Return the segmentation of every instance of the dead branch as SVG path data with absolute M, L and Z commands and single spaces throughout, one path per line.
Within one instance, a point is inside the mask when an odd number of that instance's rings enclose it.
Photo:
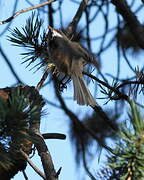
M 40 133 L 33 134 L 34 136 L 34 143 L 39 155 L 40 156 L 44 171 L 45 172 L 46 180 L 58 180 L 57 174 L 54 168 L 53 162 L 49 151 L 48 148 L 45 143 L 44 139 Z
M 82 0 L 82 1 L 74 17 L 73 18 L 73 19 L 70 24 L 69 24 L 67 28 L 68 36 L 71 36 L 73 34 L 77 27 L 77 25 L 82 15 L 84 10 L 85 10 L 86 6 L 89 1 L 90 0 Z
M 21 149 L 20 151 L 21 153 L 24 157 L 28 163 L 34 170 L 37 174 L 38 174 L 44 179 L 46 179 L 45 176 L 42 171 L 39 170 L 32 161 L 26 153 Z
M 34 9 L 37 9 L 44 6 L 49 4 L 57 0 L 50 0 L 48 1 L 47 1 L 43 3 L 33 6 L 28 8 L 22 9 L 17 12 L 10 17 L 3 21 L 0 21 L 0 25 L 5 24 L 11 21 L 19 15 L 26 12 L 30 11 Z
M 58 133 L 45 133 L 41 135 L 44 137 L 42 138 L 47 139 L 59 139 L 63 140 L 66 139 L 66 135 Z

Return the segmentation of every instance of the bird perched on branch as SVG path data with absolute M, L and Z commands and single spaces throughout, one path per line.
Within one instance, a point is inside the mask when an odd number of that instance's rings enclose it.
M 71 41 L 62 31 L 49 27 L 48 38 L 48 52 L 50 56 L 51 62 L 55 65 L 58 72 L 61 72 L 68 76 L 72 79 L 74 88 L 74 100 L 76 100 L 78 104 L 83 105 L 87 105 L 96 106 L 97 104 L 94 99 L 89 90 L 85 82 L 82 74 L 84 66 L 88 63 L 92 63 L 92 57 L 85 48 L 82 47 L 79 43 Z

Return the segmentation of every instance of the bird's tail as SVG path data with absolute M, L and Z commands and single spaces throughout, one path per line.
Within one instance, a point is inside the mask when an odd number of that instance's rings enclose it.
M 82 105 L 86 105 L 97 106 L 97 104 L 94 99 L 86 85 L 84 81 L 83 77 L 76 73 L 74 73 L 71 75 L 72 81 L 73 79 L 74 93 L 74 100 L 76 100 L 78 104 Z

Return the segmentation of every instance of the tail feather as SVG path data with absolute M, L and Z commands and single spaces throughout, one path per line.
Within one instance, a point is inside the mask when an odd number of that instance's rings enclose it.
M 90 105 L 94 106 L 97 105 L 94 99 L 86 85 L 84 81 L 83 77 L 75 73 L 75 75 L 74 73 L 71 77 L 73 81 L 74 89 L 74 100 L 76 100 L 78 104 L 83 105 Z
M 73 79 L 74 89 L 74 101 L 75 99 L 78 103 L 79 104 L 83 105 L 86 103 L 83 103 L 87 101 L 86 100 L 84 92 L 82 89 L 84 87 L 82 87 L 78 77 L 76 78 L 75 79 L 75 75 Z

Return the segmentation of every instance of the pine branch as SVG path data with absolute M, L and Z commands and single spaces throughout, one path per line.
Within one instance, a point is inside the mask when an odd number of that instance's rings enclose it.
M 0 177 L 3 177 L 4 180 L 10 179 L 11 178 L 20 171 L 25 169 L 26 167 L 26 160 L 22 157 L 20 153 L 20 149 L 22 149 L 25 153 L 29 155 L 32 151 L 32 140 L 30 132 L 30 128 L 32 123 L 35 124 L 40 122 L 41 113 L 41 109 L 44 104 L 44 102 L 41 97 L 35 89 L 34 87 L 22 86 L 18 86 L 20 87 L 16 87 L 0 89 L 0 146 L 0 157 L 4 157 L 0 159 Z
M 118 133 L 119 137 L 119 141 L 116 144 L 116 146 L 114 150 L 114 155 L 108 157 L 108 166 L 109 171 L 105 171 L 107 169 L 105 168 L 103 169 L 103 173 L 104 171 L 103 177 L 107 174 L 107 179 L 122 179 L 120 180 L 136 179 L 143 180 L 144 178 L 144 164 L 143 166 L 144 158 L 144 135 L 143 137 L 144 131 L 144 119 L 141 115 L 135 103 L 132 100 L 128 103 L 130 104 L 131 112 L 129 116 L 130 118 L 130 122 L 128 123 L 126 122 L 122 123 L 120 132 Z M 98 173 L 101 174 L 102 176 L 102 173 Z
M 31 17 L 29 17 L 26 21 L 25 26 L 20 29 L 16 28 L 12 30 L 10 30 L 11 34 L 11 36 L 8 36 L 8 40 L 12 42 L 14 46 L 22 47 L 26 48 L 27 52 L 20 54 L 24 56 L 23 59 L 24 59 L 23 63 L 27 62 L 28 63 L 27 67 L 33 63 L 38 59 L 40 60 L 40 63 L 36 64 L 35 67 L 38 66 L 42 67 L 45 63 L 45 60 L 48 59 L 46 35 L 47 34 L 43 31 L 41 34 L 43 21 L 37 15 L 36 17 L 35 13 L 32 13 Z

